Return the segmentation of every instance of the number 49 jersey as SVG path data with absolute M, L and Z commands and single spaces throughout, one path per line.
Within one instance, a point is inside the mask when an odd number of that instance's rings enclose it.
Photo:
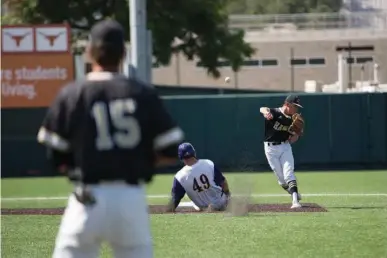
M 148 182 L 154 172 L 155 151 L 162 151 L 173 146 L 173 149 L 183 138 L 183 133 L 174 122 L 163 105 L 155 89 L 151 87 L 121 75 L 104 72 L 98 73 L 89 73 L 85 80 L 75 82 L 63 88 L 49 109 L 38 134 L 38 141 L 51 148 L 58 151 L 71 153 L 79 175 L 77 180 L 86 183 L 97 183 L 101 180 L 123 180 L 134 183 L 143 179 Z
M 174 199 L 181 199 L 184 195 L 185 192 L 193 203 L 200 208 L 207 208 L 209 204 L 216 204 L 222 199 L 224 194 L 220 185 L 224 181 L 224 177 L 220 171 L 216 168 L 211 160 L 205 159 L 199 159 L 193 166 L 184 166 L 175 176 L 172 192 L 172 195 L 176 195 Z

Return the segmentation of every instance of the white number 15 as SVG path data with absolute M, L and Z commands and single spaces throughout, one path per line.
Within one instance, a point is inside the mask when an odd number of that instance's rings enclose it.
M 135 147 L 141 142 L 141 129 L 138 121 L 135 117 L 131 116 L 135 109 L 134 101 L 131 99 L 120 99 L 112 101 L 108 104 L 104 102 L 96 102 L 92 108 L 92 115 L 95 119 L 97 132 L 96 145 L 97 150 L 109 150 L 116 146 L 116 147 L 130 149 Z M 114 127 L 114 133 L 110 133 L 110 127 Z M 110 113 L 110 119 L 108 118 Z

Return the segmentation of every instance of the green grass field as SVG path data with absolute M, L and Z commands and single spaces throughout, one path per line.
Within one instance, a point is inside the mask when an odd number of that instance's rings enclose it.
M 155 249 L 155 257 L 172 258 L 194 257 L 225 258 L 250 257 L 259 258 L 277 257 L 312 258 L 322 257 L 327 258 L 339 257 L 352 258 L 358 257 L 377 258 L 387 257 L 387 171 L 363 172 L 314 172 L 297 174 L 300 190 L 303 195 L 303 202 L 317 203 L 329 210 L 324 213 L 251 213 L 245 217 L 228 217 L 223 214 L 195 214 L 151 215 Z M 1 258 L 41 258 L 50 257 L 61 216 L 19 215 L 3 215 L 1 219 L 2 227 Z M 71 190 L 71 186 L 65 178 L 36 178 L 32 179 L 3 179 L 1 184 L 2 192 L 2 208 L 18 208 L 65 207 L 66 197 Z M 239 174 L 226 174 L 232 189 L 244 182 L 253 182 L 254 203 L 290 203 L 290 197 L 278 186 L 273 173 Z M 148 187 L 149 203 L 154 204 L 166 203 L 172 180 L 172 175 L 157 176 L 152 184 Z M 112 257 L 109 248 L 104 246 L 101 251 L 101 257 Z

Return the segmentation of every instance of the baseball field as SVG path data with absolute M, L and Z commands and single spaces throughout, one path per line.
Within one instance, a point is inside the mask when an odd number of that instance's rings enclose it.
M 302 258 L 335 257 L 347 258 L 364 257 L 381 258 L 387 256 L 387 171 L 357 171 L 355 172 L 301 172 L 297 174 L 302 200 L 306 207 L 296 212 L 290 210 L 290 197 L 278 186 L 272 173 L 226 173 L 234 195 L 251 192 L 250 212 L 245 216 L 231 216 L 227 213 L 206 213 L 190 212 L 187 208 L 179 214 L 164 214 L 162 205 L 167 202 L 173 175 L 158 175 L 148 189 L 148 203 L 152 205 L 151 212 L 152 232 L 154 237 L 155 257 L 172 258 L 193 257 L 226 258 L 249 257 L 261 258 L 278 257 Z M 39 258 L 50 257 L 61 217 L 71 186 L 65 178 L 34 178 L 30 179 L 2 179 L 1 258 Z M 101 257 L 112 257 L 109 247 L 104 246 L 101 251 Z

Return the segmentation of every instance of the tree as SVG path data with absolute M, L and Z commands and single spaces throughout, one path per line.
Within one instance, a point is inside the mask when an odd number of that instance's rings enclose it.
M 182 52 L 190 61 L 197 57 L 209 74 L 216 78 L 220 76 L 217 66 L 219 60 L 230 61 L 233 71 L 238 71 L 243 61 L 254 53 L 254 49 L 248 44 L 244 42 L 244 31 L 229 31 L 228 26 L 228 15 L 226 11 L 227 0 L 186 0 L 182 1 L 170 0 L 147 0 L 147 8 L 148 28 L 152 30 L 153 36 L 153 53 L 158 64 L 165 65 L 169 63 L 173 53 Z M 106 17 L 117 19 L 129 32 L 129 12 L 128 0 L 6 0 L 2 1 L 10 7 L 11 12 L 2 18 L 2 23 L 27 23 L 31 24 L 68 22 L 74 30 L 83 33 L 89 31 L 93 24 Z

